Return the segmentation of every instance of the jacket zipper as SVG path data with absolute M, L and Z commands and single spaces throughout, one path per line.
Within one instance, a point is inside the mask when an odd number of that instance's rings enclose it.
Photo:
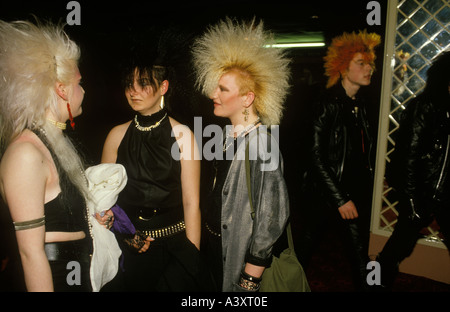
M 347 140 L 346 133 L 346 129 L 344 126 L 343 130 L 344 146 L 344 150 L 342 159 L 340 167 L 340 171 L 338 175 L 339 177 L 339 181 L 341 181 L 343 173 L 345 161 L 346 153 Z M 335 138 L 337 141 L 337 133 L 335 133 Z
M 408 199 L 410 200 L 411 207 L 413 215 L 413 217 L 415 217 L 419 219 L 420 219 L 420 217 L 417 213 L 415 209 L 415 207 L 414 202 L 412 198 Z
M 433 200 L 436 196 L 436 194 L 440 185 L 442 182 L 442 180 L 444 172 L 448 157 L 450 146 L 450 135 L 448 135 L 447 138 L 447 143 L 446 150 L 443 163 L 442 166 L 439 178 L 435 188 L 435 193 L 433 197 Z M 448 111 L 446 112 L 447 118 L 448 119 L 450 119 L 450 116 Z
M 445 153 L 444 159 L 441 170 L 439 178 L 435 188 L 435 194 L 433 197 L 437 196 L 436 195 L 436 193 L 442 182 L 442 180 L 448 157 L 450 146 L 450 135 L 448 135 L 447 140 L 446 152 Z

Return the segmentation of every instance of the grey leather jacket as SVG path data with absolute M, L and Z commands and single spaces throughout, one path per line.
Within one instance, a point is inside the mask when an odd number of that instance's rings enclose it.
M 241 272 L 246 262 L 267 267 L 271 262 L 273 245 L 282 234 L 289 216 L 289 202 L 287 189 L 283 175 L 282 160 L 278 145 L 273 137 L 264 132 L 258 130 L 254 130 L 248 135 L 252 198 L 255 215 L 253 221 L 252 219 L 246 181 L 245 154 L 246 145 L 243 141 L 238 148 L 227 175 L 222 192 L 222 215 L 221 220 L 222 234 L 223 278 L 223 292 L 244 290 L 237 285 L 239 281 Z M 274 166 L 266 166 L 270 161 L 275 162 Z M 268 148 L 268 142 L 272 142 L 272 146 Z

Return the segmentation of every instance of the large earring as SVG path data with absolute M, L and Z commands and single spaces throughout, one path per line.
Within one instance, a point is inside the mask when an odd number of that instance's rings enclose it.
M 242 113 L 246 116 L 244 118 L 245 122 L 248 122 L 249 111 L 246 107 Z
M 163 109 L 165 105 L 164 100 L 164 96 L 162 95 L 161 97 L 160 108 Z
M 75 128 L 75 124 L 73 116 L 71 112 L 70 105 L 71 104 L 67 103 L 67 107 L 69 115 L 70 123 L 71 126 L 74 131 Z

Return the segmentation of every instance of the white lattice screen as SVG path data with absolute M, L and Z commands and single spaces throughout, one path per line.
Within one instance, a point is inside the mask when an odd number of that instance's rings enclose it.
M 386 236 L 390 235 L 397 221 L 398 213 L 396 209 L 397 202 L 390 197 L 391 188 L 385 184 L 384 177 L 385 164 L 390 161 L 389 156 L 395 148 L 395 133 L 398 128 L 398 121 L 399 113 L 404 110 L 409 100 L 421 92 L 425 84 L 427 71 L 433 59 L 441 53 L 450 48 L 450 6 L 448 0 L 427 0 L 423 1 L 411 0 L 389 1 L 384 63 L 383 76 L 383 93 L 380 114 L 380 128 L 378 142 L 376 185 L 374 195 L 374 206 L 372 218 L 372 232 Z M 443 246 L 438 229 L 434 223 L 431 226 L 423 230 L 424 238 L 423 242 L 434 245 Z

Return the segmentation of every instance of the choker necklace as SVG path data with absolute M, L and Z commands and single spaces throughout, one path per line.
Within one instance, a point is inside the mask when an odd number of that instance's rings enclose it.
M 144 127 L 140 125 L 137 119 L 138 116 L 136 114 L 134 119 L 135 125 L 135 126 L 138 130 L 143 131 L 150 131 L 155 128 L 159 126 L 164 119 L 166 118 L 167 114 L 166 112 L 165 115 L 159 121 L 152 125 L 147 127 Z
M 241 137 L 246 136 L 244 135 L 248 132 L 259 123 L 260 123 L 260 119 L 258 116 L 258 119 L 254 122 L 249 125 L 240 132 L 229 144 L 228 141 L 231 137 L 230 133 L 227 134 L 225 140 L 223 147 L 223 152 L 226 152 L 229 147 L 234 144 L 234 140 L 236 140 Z
M 47 119 L 49 123 L 50 122 L 53 125 L 62 130 L 65 130 L 67 125 L 68 124 L 56 121 L 49 119 Z

